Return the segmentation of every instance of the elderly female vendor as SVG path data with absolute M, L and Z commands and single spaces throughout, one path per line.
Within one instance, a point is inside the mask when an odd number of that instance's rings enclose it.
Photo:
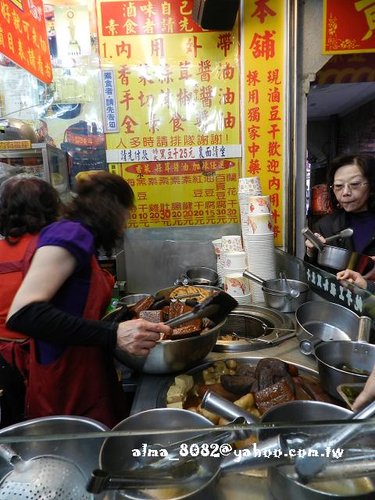
M 351 154 L 336 158 L 331 164 L 328 173 L 327 180 L 333 212 L 322 217 L 314 227 L 314 232 L 324 244 L 325 238 L 349 227 L 353 229 L 353 235 L 349 238 L 338 238 L 333 245 L 375 257 L 375 156 L 367 154 Z M 305 241 L 307 260 L 312 261 L 316 259 L 317 251 L 311 242 L 307 240 Z

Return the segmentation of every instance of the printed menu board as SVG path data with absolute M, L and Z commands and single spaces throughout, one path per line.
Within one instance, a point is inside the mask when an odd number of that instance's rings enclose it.
M 97 2 L 97 13 L 99 28 L 99 47 L 103 68 L 104 120 L 106 124 L 107 160 L 110 164 L 110 170 L 123 176 L 132 186 L 136 194 L 137 207 L 129 227 L 182 226 L 231 223 L 239 222 L 237 189 L 242 150 L 240 141 L 239 34 L 237 26 L 230 32 L 204 30 L 192 20 L 193 0 L 174 1 L 142 0 L 135 2 L 102 1 Z

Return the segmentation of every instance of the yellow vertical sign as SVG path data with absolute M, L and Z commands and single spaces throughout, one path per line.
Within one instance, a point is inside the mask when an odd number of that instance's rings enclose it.
M 111 96 L 106 100 L 107 87 L 104 81 L 103 89 L 106 120 L 113 125 L 113 133 L 106 133 L 107 157 L 111 171 L 119 173 L 133 186 L 137 200 L 137 208 L 130 223 L 131 227 L 178 226 L 238 223 L 237 185 L 242 151 L 240 141 L 239 36 L 238 27 L 229 32 L 205 31 L 192 20 L 193 0 L 139 0 L 132 2 L 99 0 L 97 4 L 100 55 L 103 66 L 113 69 L 117 93 L 116 104 Z M 113 119 L 115 110 L 117 121 Z
M 245 176 L 256 176 L 260 178 L 263 192 L 271 197 L 275 236 L 275 244 L 282 245 L 283 212 L 284 125 L 285 115 L 284 105 L 285 87 L 284 63 L 287 56 L 285 46 L 285 0 L 245 0 L 243 16 L 243 44 L 242 51 L 244 87 L 243 93 L 244 103 L 243 111 L 244 127 L 243 149 L 245 172 Z

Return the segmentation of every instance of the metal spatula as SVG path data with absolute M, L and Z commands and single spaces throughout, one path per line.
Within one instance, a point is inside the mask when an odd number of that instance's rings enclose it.
M 208 297 L 203 301 L 195 306 L 193 310 L 171 319 L 165 322 L 165 324 L 175 328 L 186 322 L 200 318 L 208 318 L 217 324 L 224 320 L 234 308 L 238 306 L 238 302 L 230 295 L 225 292 L 221 291 Z

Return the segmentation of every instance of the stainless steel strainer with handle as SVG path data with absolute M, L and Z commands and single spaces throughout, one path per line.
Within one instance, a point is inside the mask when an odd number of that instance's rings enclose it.
M 59 456 L 49 455 L 38 456 L 26 461 L 25 461 L 9 446 L 2 444 L 0 446 L 0 456 L 13 466 L 13 469 L 2 478 L 0 482 L 0 499 L 26 498 L 29 500 L 38 500 L 42 499 L 57 500 L 92 500 L 93 496 L 86 491 L 85 484 L 86 483 L 84 475 L 78 466 L 70 460 Z

